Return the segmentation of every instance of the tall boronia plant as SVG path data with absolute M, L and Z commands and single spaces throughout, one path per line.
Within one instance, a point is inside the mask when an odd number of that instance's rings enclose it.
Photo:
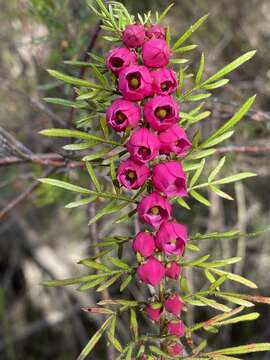
M 66 145 L 65 149 L 75 151 L 98 148 L 83 158 L 96 190 L 91 190 L 56 179 L 40 179 L 44 183 L 53 185 L 88 196 L 69 204 L 69 208 L 85 205 L 100 199 L 106 203 L 90 221 L 90 225 L 102 217 L 132 207 L 131 211 L 118 219 L 117 224 L 138 215 L 142 226 L 140 232 L 129 237 L 115 236 L 101 240 L 97 245 L 105 249 L 93 258 L 83 260 L 79 263 L 97 272 L 77 278 L 47 282 L 48 286 L 81 284 L 79 291 L 85 291 L 96 287 L 98 293 L 119 281 L 121 293 L 136 277 L 140 282 L 140 286 L 150 286 L 151 296 L 143 301 L 120 299 L 110 299 L 99 302 L 96 307 L 86 309 L 90 312 L 105 315 L 107 319 L 85 347 L 78 359 L 86 358 L 103 334 L 107 332 L 107 339 L 119 353 L 118 359 L 197 359 L 236 360 L 238 355 L 254 352 L 270 350 L 270 344 L 255 344 L 209 351 L 205 340 L 198 344 L 193 338 L 197 331 L 218 332 L 222 326 L 255 319 L 260 315 L 256 312 L 238 315 L 247 308 L 252 307 L 254 302 L 270 303 L 268 298 L 226 292 L 221 286 L 229 279 L 251 288 L 257 288 L 254 283 L 238 275 L 219 269 L 242 260 L 238 257 L 208 262 L 209 254 L 190 261 L 185 255 L 185 250 L 199 251 L 199 242 L 206 240 L 233 238 L 241 235 L 238 230 L 224 233 L 191 234 L 187 227 L 174 219 L 173 210 L 177 206 L 190 210 L 186 198 L 191 197 L 209 207 L 209 202 L 199 191 L 207 189 L 228 200 L 232 199 L 219 186 L 254 176 L 254 173 L 242 173 L 223 178 L 219 174 L 225 162 L 224 156 L 211 171 L 207 165 L 208 178 L 204 173 L 206 159 L 216 153 L 216 146 L 234 134 L 234 127 L 250 109 L 255 97 L 250 98 L 236 114 L 206 139 L 201 139 L 200 130 L 196 131 L 192 140 L 185 131 L 210 116 L 210 112 L 203 110 L 205 102 L 200 102 L 210 97 L 213 90 L 226 85 L 229 81 L 225 76 L 254 56 L 254 51 L 246 53 L 207 79 L 203 79 L 204 59 L 203 53 L 197 71 L 194 75 L 182 55 L 196 48 L 197 46 L 186 42 L 208 17 L 202 17 L 172 44 L 169 28 L 163 27 L 160 23 L 170 9 L 171 5 L 161 14 L 132 17 L 121 3 L 111 2 L 106 7 L 101 0 L 96 0 L 99 9 L 90 6 L 103 22 L 102 28 L 111 34 L 104 39 L 116 43 L 104 59 L 91 53 L 92 63 L 68 62 L 72 65 L 90 66 L 98 82 L 88 81 L 50 70 L 52 76 L 76 87 L 78 96 L 75 102 L 54 98 L 47 101 L 82 109 L 88 115 L 77 123 L 82 130 L 50 129 L 42 131 L 43 135 L 81 139 L 76 144 Z M 181 270 L 186 267 L 191 267 L 202 272 L 210 283 L 207 289 L 193 293 L 188 288 L 185 276 Z M 189 311 L 189 306 L 208 306 L 217 310 L 218 314 L 212 318 L 200 323 L 186 325 L 184 313 Z M 131 339 L 129 343 L 121 344 L 117 337 L 117 318 L 124 312 L 130 312 Z M 141 331 L 137 316 L 141 311 L 156 325 L 144 335 Z M 136 254 L 137 266 L 131 266 L 121 259 L 124 245 Z M 200 103 L 188 112 L 181 112 L 182 103 Z M 109 174 L 110 182 L 101 183 L 96 171 Z M 176 281 L 181 286 L 178 292 L 173 291 Z M 118 248 L 118 257 L 108 256 Z M 227 306 L 228 301 L 232 303 L 233 307 Z

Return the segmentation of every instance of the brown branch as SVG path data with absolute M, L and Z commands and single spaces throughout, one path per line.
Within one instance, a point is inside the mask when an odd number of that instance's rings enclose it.
M 221 147 L 217 149 L 217 153 L 221 154 L 226 153 L 239 153 L 254 154 L 258 154 L 269 153 L 270 151 L 270 145 L 266 145 L 264 146 L 233 146 Z

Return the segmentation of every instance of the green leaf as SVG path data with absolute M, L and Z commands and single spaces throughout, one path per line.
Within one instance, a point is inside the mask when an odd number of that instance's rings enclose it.
M 203 171 L 205 164 L 206 160 L 204 159 L 202 159 L 200 163 L 200 166 L 196 171 L 190 182 L 189 186 L 192 188 L 197 182 L 201 175 Z
M 85 161 L 92 161 L 97 159 L 101 159 L 105 157 L 108 153 L 108 149 L 105 149 L 98 151 L 84 157 L 83 158 L 82 160 Z
M 199 66 L 198 71 L 196 75 L 195 81 L 195 85 L 199 85 L 201 81 L 204 69 L 205 62 L 205 58 L 203 53 L 202 53 Z
M 245 345 L 234 347 L 223 349 L 208 353 L 205 355 L 213 355 L 218 354 L 231 355 L 246 354 L 250 353 L 259 352 L 270 351 L 270 343 L 256 343 L 258 344 L 253 344 Z
M 234 200 L 231 196 L 218 188 L 210 184 L 210 189 L 219 196 L 225 199 L 230 200 Z
M 240 257 L 232 257 L 223 260 L 219 260 L 211 262 L 204 262 L 204 263 L 199 266 L 201 266 L 209 268 L 223 267 L 226 266 L 240 262 L 243 259 Z
M 242 299 L 238 297 L 227 295 L 219 294 L 216 296 L 218 296 L 226 300 L 241 306 L 249 307 L 253 307 L 255 305 L 252 302 Z
M 204 297 L 199 295 L 195 295 L 195 297 L 203 303 L 217 310 L 219 310 L 225 312 L 230 312 L 231 310 L 232 309 L 223 304 L 221 304 L 214 300 L 210 299 Z
M 185 47 L 180 47 L 174 50 L 174 53 L 179 53 L 177 52 L 182 53 L 187 52 L 193 50 L 198 47 L 198 45 L 192 44 L 191 45 L 183 46 Z
M 97 191 L 99 192 L 103 191 L 102 190 L 101 186 L 96 176 L 93 168 L 90 162 L 88 161 L 86 161 L 86 167 L 93 183 L 94 184 Z
M 78 277 L 66 279 L 60 280 L 53 280 L 45 282 L 41 285 L 48 287 L 52 287 L 63 286 L 81 284 L 79 283 L 90 281 L 94 278 L 93 277 L 92 275 L 88 275 L 86 276 Z
M 201 256 L 198 258 L 187 262 L 182 265 L 186 266 L 197 266 L 202 264 L 208 260 L 210 256 L 211 255 L 204 255 L 206 256 Z
M 211 183 L 216 177 L 222 169 L 225 163 L 226 159 L 226 157 L 225 156 L 221 158 L 216 167 L 216 168 L 213 169 L 208 178 L 209 183 Z
M 205 150 L 195 150 L 190 153 L 186 158 L 186 159 L 191 160 L 197 160 L 213 155 L 216 151 L 216 149 L 209 149 Z
M 76 102 L 60 98 L 44 98 L 42 99 L 48 103 L 64 106 L 68 107 L 77 108 L 82 108 L 86 106 L 86 103 L 82 102 Z
M 211 93 L 205 92 L 204 93 L 200 93 L 195 95 L 189 95 L 185 97 L 185 101 L 190 102 L 194 102 L 203 100 L 210 97 L 211 95 Z
M 174 3 L 170 4 L 157 18 L 157 23 L 160 23 L 166 16 L 174 5 Z
M 89 225 L 91 225 L 93 224 L 104 216 L 110 214 L 111 214 L 120 210 L 128 204 L 124 203 L 126 204 L 118 204 L 118 202 L 117 200 L 113 200 L 108 203 L 103 208 L 99 210 L 95 216 L 89 221 Z
M 93 196 L 86 198 L 73 202 L 70 203 L 65 206 L 65 207 L 69 209 L 78 208 L 76 207 L 87 205 L 95 201 L 96 201 L 97 197 L 98 196 Z
M 172 48 L 172 50 L 174 50 L 180 47 L 195 31 L 205 22 L 208 17 L 208 15 L 205 15 L 196 22 L 191 26 L 190 27 L 175 43 Z
M 229 83 L 230 80 L 228 79 L 224 79 L 220 80 L 216 82 L 209 84 L 203 85 L 202 88 L 208 90 L 213 90 L 224 86 Z
M 257 287 L 257 285 L 251 281 L 239 275 L 228 272 L 221 270 L 213 268 L 212 267 L 211 271 L 219 275 L 227 275 L 227 278 L 231 280 L 242 284 L 253 289 L 256 289 Z
M 203 148 L 208 148 L 213 147 L 218 144 L 222 142 L 223 142 L 231 137 L 234 133 L 234 131 L 229 131 L 214 138 L 210 137 L 211 139 L 212 140 L 207 139 L 204 143 L 200 145 L 200 148 L 205 149 Z
M 120 292 L 123 292 L 127 287 L 132 280 L 132 275 L 128 275 L 124 281 L 122 283 L 120 287 Z
M 218 180 L 214 181 L 213 184 L 218 185 L 222 184 L 226 184 L 238 181 L 242 181 L 241 180 L 257 176 L 257 174 L 249 172 L 244 172 L 242 173 L 241 173 L 234 175 Z
M 256 96 L 254 96 L 249 98 L 239 110 L 235 113 L 233 117 L 229 120 L 219 129 L 210 136 L 207 141 L 209 142 L 214 139 L 230 130 L 233 127 L 242 119 L 249 110 L 253 104 L 255 100 Z
M 123 349 L 119 341 L 120 340 L 117 340 L 109 331 L 108 334 L 107 334 L 109 342 L 113 345 L 116 350 L 121 353 L 123 352 Z
M 108 276 L 109 275 L 103 275 L 103 276 L 89 282 L 85 283 L 84 284 L 80 286 L 78 290 L 81 292 L 91 289 L 95 287 L 105 280 Z
M 112 320 L 112 316 L 110 316 L 103 324 L 91 339 L 85 347 L 77 359 L 78 360 L 84 360 L 89 354 L 93 349 L 100 339 L 110 324 L 111 320 Z
M 78 143 L 70 144 L 63 146 L 63 149 L 70 151 L 76 151 L 85 150 L 90 148 L 96 145 L 96 141 L 86 141 L 88 142 L 84 142 Z
M 191 210 L 190 206 L 189 206 L 183 198 L 178 197 L 177 199 L 177 203 L 184 208 L 188 210 Z
M 114 275 L 114 276 L 99 287 L 97 288 L 96 292 L 100 292 L 106 289 L 112 285 L 120 278 L 122 274 L 121 273 Z
M 103 272 L 110 273 L 111 271 L 111 269 L 103 264 L 100 263 L 92 260 L 90 259 L 86 259 L 79 261 L 78 264 L 83 265 L 90 268 L 103 271 Z
M 46 184 L 62 188 L 73 192 L 77 192 L 83 194 L 91 194 L 91 191 L 85 188 L 71 184 L 67 182 L 55 179 L 46 178 L 42 178 L 38 180 L 41 181 L 39 182 Z
M 48 69 L 50 70 L 47 70 L 49 74 L 59 80 L 71 85 L 84 87 L 95 88 L 100 88 L 94 83 L 90 82 L 86 80 L 80 79 L 72 76 L 66 75 L 58 71 L 52 70 Z
M 220 286 L 226 281 L 227 277 L 227 275 L 225 275 L 218 278 L 218 279 L 209 286 L 209 290 L 211 293 L 215 291 L 217 288 L 218 290 Z
M 136 341 L 136 339 L 137 339 L 139 335 L 138 328 L 138 324 L 136 312 L 132 307 L 130 310 L 130 325 L 133 335 Z
M 241 56 L 229 64 L 206 80 L 203 85 L 211 83 L 223 77 L 237 68 L 249 60 L 255 55 L 256 51 L 250 51 L 245 54 Z
M 83 139 L 88 140 L 92 140 L 97 142 L 110 144 L 119 146 L 122 144 L 119 144 L 111 140 L 109 140 L 99 137 L 95 135 L 91 134 L 81 131 L 75 130 L 61 129 L 57 129 L 53 128 L 55 129 L 46 129 L 39 132 L 42 135 L 52 137 L 67 137 Z
M 210 207 L 211 205 L 208 199 L 207 199 L 202 195 L 196 191 L 195 190 L 191 190 L 190 193 L 191 196 L 199 202 L 206 206 Z
M 108 260 L 116 266 L 122 269 L 126 270 L 130 270 L 130 269 L 129 265 L 128 265 L 117 258 L 109 257 L 108 256 Z

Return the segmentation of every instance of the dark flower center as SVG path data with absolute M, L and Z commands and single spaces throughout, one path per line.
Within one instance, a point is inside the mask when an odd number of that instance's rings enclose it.
M 131 183 L 129 184 L 133 184 L 137 179 L 137 175 L 136 172 L 132 170 L 128 170 L 126 174 L 126 179 Z
M 172 84 L 171 81 L 166 81 L 162 83 L 161 84 L 161 90 L 165 92 L 166 91 L 167 91 L 171 88 Z
M 111 62 L 111 65 L 116 68 L 121 68 L 123 66 L 124 62 L 124 60 L 118 57 L 113 57 L 110 62 Z
M 149 148 L 145 147 L 144 148 L 143 146 L 139 148 L 138 153 L 144 160 L 148 158 L 151 154 L 151 150 Z
M 172 110 L 170 106 L 166 106 L 162 107 L 158 107 L 155 112 L 155 115 L 161 120 L 163 120 L 171 116 L 172 112 Z
M 121 125 L 122 124 L 126 121 L 127 117 L 126 116 L 123 112 L 119 111 L 117 111 L 116 114 L 116 121 L 115 121 L 117 125 Z
M 127 79 L 129 87 L 134 90 L 138 89 L 141 85 L 141 74 L 138 72 L 137 72 L 127 75 Z

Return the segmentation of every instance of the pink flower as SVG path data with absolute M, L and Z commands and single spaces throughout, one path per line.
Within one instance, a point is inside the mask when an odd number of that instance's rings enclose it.
M 123 96 L 126 100 L 135 101 L 140 101 L 146 97 L 151 96 L 153 92 L 152 87 L 152 78 L 149 71 L 145 66 L 139 65 L 132 65 L 127 67 L 120 72 L 119 77 L 119 89 Z
M 156 24 L 154 24 L 150 26 L 146 29 L 146 36 L 150 39 L 154 38 L 157 39 L 163 39 L 163 41 L 166 37 L 166 30 L 163 26 Z
M 187 195 L 187 181 L 185 173 L 179 161 L 167 161 L 169 162 L 160 163 L 155 166 L 153 170 L 153 183 L 154 187 L 157 191 L 165 194 L 166 196 L 171 197 L 178 196 L 183 197 Z
M 168 255 L 172 255 L 181 256 L 183 253 L 188 240 L 187 228 L 185 226 L 174 221 L 175 222 L 163 222 L 156 236 L 156 244 L 159 249 Z
M 175 72 L 171 69 L 162 68 L 164 69 L 159 69 L 154 71 L 153 70 L 151 74 L 153 79 L 153 91 L 158 94 L 161 95 L 168 95 L 172 93 L 177 89 L 178 85 L 178 83 Z
M 140 107 L 136 104 L 122 99 L 116 99 L 107 110 L 106 115 L 108 125 L 112 128 L 117 132 L 125 131 L 128 126 L 130 126 L 133 128 L 137 126 L 141 118 L 141 111 Z
M 133 250 L 134 252 L 138 252 L 141 256 L 145 257 L 149 257 L 153 255 L 155 251 L 156 247 L 154 237 L 153 235 L 147 232 L 141 232 L 139 233 L 138 233 L 133 241 L 133 246 L 132 244 Z
M 168 262 L 166 269 L 166 277 L 170 278 L 174 280 L 178 280 L 179 277 L 181 272 L 181 266 L 175 262 L 174 261 L 169 263 Z
M 170 96 L 157 96 L 147 102 L 144 106 L 144 116 L 146 120 L 149 124 L 151 128 L 158 131 L 162 131 L 167 129 L 174 124 L 179 120 L 179 116 L 180 108 L 174 99 Z
M 117 179 L 120 184 L 121 185 L 128 189 L 137 189 L 141 187 L 146 181 L 149 177 L 150 176 L 150 172 L 148 168 L 144 165 L 143 164 L 139 165 L 129 158 L 128 160 L 121 162 L 118 169 L 117 174 Z
M 145 30 L 143 25 L 140 25 L 134 24 L 132 25 L 128 25 L 123 32 L 122 37 L 123 43 L 129 48 L 137 48 L 142 46 L 144 42 L 145 38 Z
M 154 159 L 158 155 L 160 143 L 158 137 L 149 130 L 145 128 L 141 128 L 134 131 L 127 144 L 127 148 L 132 158 L 136 161 L 141 163 L 145 163 Z
M 147 67 L 156 68 L 164 67 L 168 65 L 171 54 L 171 52 L 166 41 L 167 40 L 159 39 L 152 39 L 150 40 L 145 42 L 142 49 L 142 55 L 144 63 Z
M 170 344 L 169 344 L 167 348 L 167 352 L 168 350 L 169 355 L 173 356 L 177 356 L 183 353 L 184 349 L 184 348 L 181 344 L 174 342 Z
M 184 336 L 185 332 L 185 326 L 183 322 L 184 321 L 178 320 L 174 320 L 176 321 L 170 321 L 167 325 L 167 331 L 169 335 L 181 337 Z
M 159 138 L 161 143 L 161 147 L 160 149 L 161 153 L 168 154 L 172 153 L 172 152 L 179 156 L 183 156 L 187 154 L 192 145 L 187 136 L 185 130 L 178 125 L 179 124 L 174 124 L 173 126 L 164 131 L 159 134 Z
M 153 321 L 158 322 L 160 320 L 163 310 L 162 304 L 156 303 L 158 304 L 150 304 L 145 308 L 145 312 L 148 317 L 149 318 Z
M 117 75 L 126 67 L 133 64 L 136 64 L 137 60 L 137 56 L 135 52 L 131 52 L 129 49 L 125 48 L 115 48 L 110 51 L 106 61 L 107 68 Z
M 179 316 L 181 313 L 184 306 L 184 303 L 181 298 L 176 294 L 174 294 L 170 296 L 165 300 L 164 304 L 166 311 L 176 316 Z
M 150 257 L 146 262 L 142 264 L 138 267 L 137 272 L 139 279 L 145 283 L 153 286 L 157 286 L 165 276 L 165 268 L 163 264 L 160 261 L 153 257 Z
M 138 206 L 138 211 L 139 217 L 141 221 L 147 224 L 151 225 L 155 228 L 158 228 L 163 222 L 168 220 L 171 216 L 172 208 L 170 202 L 165 198 L 156 192 L 153 192 L 142 199 Z

